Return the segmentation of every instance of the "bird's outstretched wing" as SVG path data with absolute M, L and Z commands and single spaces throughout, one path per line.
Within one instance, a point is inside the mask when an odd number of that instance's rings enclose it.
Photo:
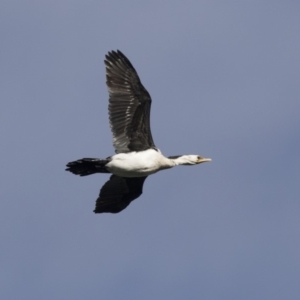
M 113 174 L 108 181 L 104 184 L 100 191 L 100 195 L 96 201 L 95 213 L 102 213 L 106 212 L 113 213 L 117 213 L 125 209 L 130 203 L 130 202 L 139 197 L 142 193 L 143 185 L 146 177 L 129 178 L 120 177 Z
M 109 116 L 110 124 L 113 135 L 113 144 L 117 153 L 124 153 L 132 151 L 142 151 L 155 146 L 153 140 L 150 127 L 150 118 L 151 98 L 149 94 L 142 84 L 137 73 L 131 63 L 120 50 L 108 52 L 105 62 L 106 68 L 106 82 L 109 94 Z

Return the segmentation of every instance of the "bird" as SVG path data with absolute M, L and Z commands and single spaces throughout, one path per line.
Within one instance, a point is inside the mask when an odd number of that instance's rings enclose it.
M 92 158 L 84 158 L 70 162 L 66 166 L 66 170 L 76 175 L 85 176 L 97 173 L 104 173 L 111 174 L 110 179 L 104 184 L 100 190 L 99 196 L 96 201 L 94 213 L 118 213 L 124 210 L 130 203 L 141 195 L 143 191 L 143 186 L 147 176 L 151 175 L 159 171 L 171 168 L 180 165 L 196 165 L 205 162 L 211 161 L 211 159 L 202 157 L 198 155 L 180 155 L 165 157 L 162 153 L 155 145 L 152 136 L 150 126 L 150 119 L 151 99 L 150 95 L 143 85 L 135 69 L 127 57 L 119 50 L 113 50 L 106 53 L 104 62 L 106 67 L 106 83 L 109 95 L 109 102 L 108 107 L 110 128 L 113 136 L 113 145 L 115 149 L 115 154 L 104 159 Z

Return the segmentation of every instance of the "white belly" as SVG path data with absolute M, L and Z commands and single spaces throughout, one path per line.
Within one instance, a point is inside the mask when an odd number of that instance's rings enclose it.
M 153 149 L 149 149 L 147 150 L 138 152 L 122 153 L 112 156 L 112 160 L 105 166 L 112 174 L 123 177 L 142 177 L 147 176 L 153 174 L 162 169 L 168 168 L 167 164 L 167 160 L 160 152 Z

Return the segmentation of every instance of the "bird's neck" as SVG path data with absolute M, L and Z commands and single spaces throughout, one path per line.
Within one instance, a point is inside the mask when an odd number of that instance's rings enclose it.
M 167 158 L 168 162 L 168 163 L 170 166 L 170 168 L 175 167 L 173 166 L 183 165 L 185 161 L 182 160 L 181 157 L 176 157 L 178 158 Z
M 186 164 L 186 160 L 182 156 L 166 157 L 161 154 L 160 165 L 161 165 L 160 168 L 163 169 L 167 169 L 172 168 L 176 166 Z
M 172 168 L 177 165 L 176 161 L 173 159 L 171 159 L 162 155 L 162 158 L 160 160 L 160 168 L 161 170 L 166 169 Z

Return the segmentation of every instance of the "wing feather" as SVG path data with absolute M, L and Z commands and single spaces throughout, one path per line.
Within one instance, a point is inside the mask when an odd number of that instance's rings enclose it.
M 117 50 L 117 52 L 113 51 L 107 53 L 105 62 L 106 68 L 106 82 L 109 94 L 109 116 L 110 124 L 113 135 L 113 143 L 117 153 L 124 153 L 132 151 L 140 151 L 155 147 L 152 136 L 150 126 L 150 120 L 151 98 L 149 94 L 142 84 L 136 71 L 130 62 L 121 51 Z
M 143 185 L 146 177 L 131 178 L 126 178 L 112 175 L 108 181 L 104 184 L 100 191 L 100 195 L 96 201 L 96 206 L 94 212 L 97 213 L 109 212 L 110 213 L 117 213 L 123 210 L 135 199 L 139 197 L 142 193 Z

